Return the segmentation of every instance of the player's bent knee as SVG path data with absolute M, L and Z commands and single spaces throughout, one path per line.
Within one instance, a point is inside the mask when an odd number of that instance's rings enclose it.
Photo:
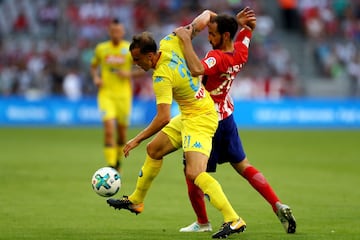
M 185 173 L 186 178 L 192 181 L 196 181 L 195 180 L 197 177 L 202 171 L 199 171 L 195 169 L 191 169 L 187 167 L 186 166 Z
M 147 144 L 147 152 L 150 157 L 154 159 L 161 159 L 169 153 L 173 152 L 173 151 L 177 150 L 171 143 L 170 141 L 164 141 L 164 139 L 162 139 L 155 137 L 152 141 Z
M 156 159 L 162 159 L 168 152 L 165 146 L 159 145 L 151 142 L 147 144 L 147 153 L 151 158 Z

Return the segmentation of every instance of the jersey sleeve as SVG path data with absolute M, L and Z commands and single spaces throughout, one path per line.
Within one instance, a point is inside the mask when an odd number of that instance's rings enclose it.
M 154 92 L 156 99 L 156 104 L 172 104 L 173 97 L 172 92 L 172 85 L 171 81 L 169 77 L 163 76 L 157 75 L 159 76 L 154 75 L 153 78 L 153 86 Z
M 246 63 L 248 59 L 248 50 L 252 33 L 253 32 L 248 29 L 244 28 L 240 30 L 236 37 L 234 44 L 234 48 L 236 49 L 237 55 L 241 56 L 240 57 L 241 63 Z
M 205 70 L 204 71 L 204 75 L 212 75 L 218 72 L 219 72 L 219 67 L 221 60 L 220 55 L 215 51 L 209 51 L 204 59 L 201 60 L 201 62 Z
M 252 36 L 252 31 L 246 28 L 244 28 L 240 30 L 237 35 L 235 41 L 235 43 L 239 42 L 243 42 L 245 40 L 244 44 L 248 47 L 250 42 L 250 40 Z

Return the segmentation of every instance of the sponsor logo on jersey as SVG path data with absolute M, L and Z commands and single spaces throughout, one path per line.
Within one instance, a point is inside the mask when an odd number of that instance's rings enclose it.
M 116 65 L 121 64 L 125 62 L 125 60 L 122 56 L 116 55 L 107 55 L 105 58 L 105 62 L 108 64 L 114 64 Z
M 208 67 L 209 68 L 213 68 L 211 67 L 215 66 L 216 62 L 216 59 L 213 57 L 210 57 L 204 60 L 204 61 Z

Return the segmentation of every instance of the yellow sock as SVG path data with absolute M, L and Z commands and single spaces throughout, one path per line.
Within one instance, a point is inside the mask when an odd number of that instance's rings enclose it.
M 118 145 L 117 148 L 117 158 L 118 162 L 119 166 L 118 164 L 119 170 L 122 166 L 122 162 L 124 154 L 123 151 L 124 145 Z
M 117 151 L 116 147 L 106 146 L 105 145 L 104 151 L 105 159 L 108 165 L 108 166 L 115 167 L 117 166 Z
M 143 203 L 144 201 L 145 196 L 147 192 L 150 187 L 153 180 L 158 174 L 161 168 L 162 162 L 164 161 L 160 160 L 156 160 L 147 155 L 144 163 L 138 177 L 136 187 L 134 192 L 128 197 L 131 202 L 135 204 Z
M 224 218 L 224 222 L 228 222 L 237 220 L 239 217 L 232 207 L 224 193 L 219 183 L 212 176 L 205 172 L 203 172 L 197 176 L 194 182 L 209 198 L 211 204 L 216 208 L 222 213 Z

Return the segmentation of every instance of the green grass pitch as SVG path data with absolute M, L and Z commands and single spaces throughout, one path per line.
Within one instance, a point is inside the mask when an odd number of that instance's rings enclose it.
M 91 239 L 106 240 L 138 240 L 146 239 L 163 240 L 176 239 L 191 240 L 211 239 L 211 233 L 179 233 L 178 229 L 194 221 L 195 217 L 188 200 L 182 169 L 181 150 L 166 157 L 163 168 L 148 194 L 145 203 L 145 211 L 137 216 L 124 210 L 116 211 L 107 205 L 104 198 L 95 194 L 91 188 L 91 175 L 99 168 L 105 165 L 102 146 L 102 128 L 0 128 L 0 239 L 73 240 Z M 286 234 L 270 207 L 254 189 L 227 164 L 218 167 L 218 171 L 214 176 L 218 179 L 237 212 L 244 218 L 248 226 L 246 232 L 230 236 L 230 239 L 255 240 L 266 239 L 278 240 L 286 239 L 299 240 L 360 239 L 360 131 L 322 130 L 317 131 L 303 130 L 248 130 L 240 132 L 249 159 L 266 177 L 282 201 L 291 206 L 298 223 L 297 233 L 293 235 Z M 133 191 L 139 170 L 144 160 L 146 143 L 144 142 L 125 159 L 122 180 L 123 185 L 117 196 L 129 194 Z M 207 202 L 208 213 L 215 231 L 222 224 L 222 216 Z M 141 129 L 130 129 L 129 138 L 135 135 Z

